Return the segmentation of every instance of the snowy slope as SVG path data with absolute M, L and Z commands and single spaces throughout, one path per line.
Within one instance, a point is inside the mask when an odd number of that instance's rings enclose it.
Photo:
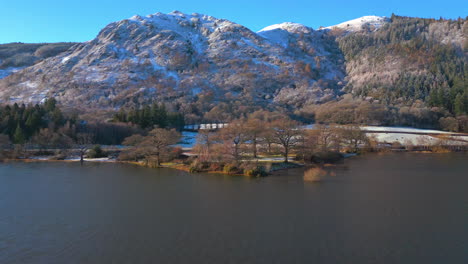
M 368 28 L 371 30 L 375 30 L 379 28 L 384 25 L 384 24 L 389 22 L 389 19 L 387 17 L 373 16 L 364 16 L 359 18 L 344 22 L 337 25 L 326 27 L 323 29 L 329 29 L 338 28 L 342 29 L 346 31 L 354 32 L 359 31 L 363 29 Z
M 463 134 L 459 134 L 458 136 L 450 136 L 456 133 L 437 130 L 400 127 L 388 127 L 366 126 L 362 126 L 361 129 L 368 131 L 367 135 L 374 138 L 381 143 L 392 143 L 397 142 L 403 145 L 436 145 L 442 143 L 446 145 L 466 145 L 468 141 L 468 136 L 463 136 Z
M 301 24 L 289 22 L 268 26 L 257 32 L 261 36 L 273 42 L 282 46 L 283 47 L 287 47 L 290 43 L 291 39 L 290 38 L 290 34 L 310 34 L 313 30 Z
M 38 102 L 47 97 L 55 96 L 60 102 L 72 107 L 81 106 L 116 109 L 125 106 L 132 106 L 155 100 L 183 104 L 208 96 L 213 101 L 203 102 L 210 105 L 224 101 L 242 100 L 257 105 L 266 105 L 276 102 L 287 104 L 292 99 L 297 106 L 332 99 L 343 85 L 336 85 L 344 78 L 345 72 L 344 66 L 336 62 L 338 56 L 332 56 L 325 41 L 321 37 L 325 32 L 319 32 L 300 24 L 284 23 L 268 27 L 256 33 L 243 26 L 230 21 L 201 14 L 186 14 L 176 11 L 168 14 L 158 13 L 146 16 L 136 16 L 111 23 L 101 30 L 95 39 L 75 46 L 64 53 L 42 61 L 17 73 L 7 82 L 0 79 L 0 102 Z M 291 92 L 303 94 L 291 99 Z M 318 78 L 326 81 L 319 83 Z
M 298 23 L 288 22 L 283 22 L 285 23 L 276 24 L 268 26 L 257 32 L 260 33 L 264 33 L 269 31 L 278 30 L 282 30 L 294 33 L 298 33 L 301 32 L 305 33 L 309 33 L 312 29 L 304 25 Z
M 20 68 L 11 67 L 4 69 L 0 69 L 0 79 L 4 78 L 16 72 L 17 72 L 24 68 L 22 67 Z

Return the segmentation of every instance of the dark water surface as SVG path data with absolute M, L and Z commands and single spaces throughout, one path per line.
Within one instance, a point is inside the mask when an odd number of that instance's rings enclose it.
M 262 179 L 186 173 L 167 169 L 156 170 L 115 164 L 37 163 L 0 163 L 0 263 L 258 263 L 468 263 L 468 154 L 387 154 L 356 157 L 346 161 L 344 165 L 333 169 L 337 176 L 330 176 L 321 184 L 303 183 L 301 170 L 293 170 Z

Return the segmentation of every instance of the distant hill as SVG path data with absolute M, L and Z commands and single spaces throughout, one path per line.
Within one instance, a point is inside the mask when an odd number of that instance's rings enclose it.
M 36 44 L 14 43 L 10 43 L 8 44 L 0 44 L 0 78 L 3 78 L 21 69 L 35 64 L 44 59 L 55 56 L 67 50 L 77 43 L 40 43 Z
M 5 69 L 10 67 L 14 67 L 16 68 L 21 67 L 30 66 L 36 63 L 41 60 L 51 57 L 55 56 L 65 51 L 66 51 L 76 43 L 42 43 L 36 44 L 14 43 L 10 43 L 8 44 L 0 44 L 0 69 Z

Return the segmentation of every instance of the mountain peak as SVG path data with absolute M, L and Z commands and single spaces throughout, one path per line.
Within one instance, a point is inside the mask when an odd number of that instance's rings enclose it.
M 353 32 L 362 30 L 364 25 L 365 26 L 371 26 L 375 28 L 373 29 L 377 29 L 389 21 L 390 20 L 386 17 L 371 15 L 367 16 L 365 16 L 361 17 L 351 20 L 332 26 L 327 27 L 324 29 L 328 29 L 339 28 L 344 30 Z
M 172 14 L 178 14 L 176 15 L 181 14 L 185 14 L 183 12 L 176 10 L 173 11 L 169 13 Z
M 276 24 L 268 26 L 258 31 L 258 33 L 275 30 L 282 30 L 287 31 L 293 33 L 305 32 L 305 31 L 309 32 L 313 30 L 312 29 L 302 24 L 291 22 L 283 22 L 285 23 Z
M 313 32 L 313 29 L 301 24 L 290 22 L 283 22 L 285 23 L 276 24 L 268 26 L 257 32 L 257 34 L 266 39 L 272 42 L 280 45 L 287 48 L 291 35 L 298 34 L 309 34 Z
M 211 20 L 216 20 L 216 18 L 209 16 L 197 13 L 187 14 L 177 10 L 176 10 L 169 13 L 163 13 L 159 12 L 145 16 L 136 15 L 130 18 L 129 20 L 139 21 L 155 19 L 161 19 L 165 20 L 172 19 L 179 19 L 177 20 L 183 19 L 183 20 L 187 19 L 198 18 L 205 18 Z

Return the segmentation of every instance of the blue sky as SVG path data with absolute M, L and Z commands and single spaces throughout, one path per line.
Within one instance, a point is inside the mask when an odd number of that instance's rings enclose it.
M 77 1 L 55 0 L 0 0 L 0 43 L 19 42 L 47 42 L 70 41 L 85 41 L 93 39 L 102 28 L 111 22 L 128 18 L 136 14 L 146 15 L 158 12 L 166 13 L 176 10 L 186 13 L 196 12 L 230 20 L 243 25 L 255 31 L 269 25 L 284 22 L 298 22 L 314 28 L 332 25 L 366 15 L 390 16 L 392 12 L 399 15 L 425 17 L 438 17 L 451 18 L 464 17 L 468 15 L 468 2 L 464 0 L 426 1 L 396 0 L 377 1 L 365 0 L 323 0 L 319 1 L 295 0 L 269 0 L 238 0 L 234 1 L 194 0 L 81 0 Z

